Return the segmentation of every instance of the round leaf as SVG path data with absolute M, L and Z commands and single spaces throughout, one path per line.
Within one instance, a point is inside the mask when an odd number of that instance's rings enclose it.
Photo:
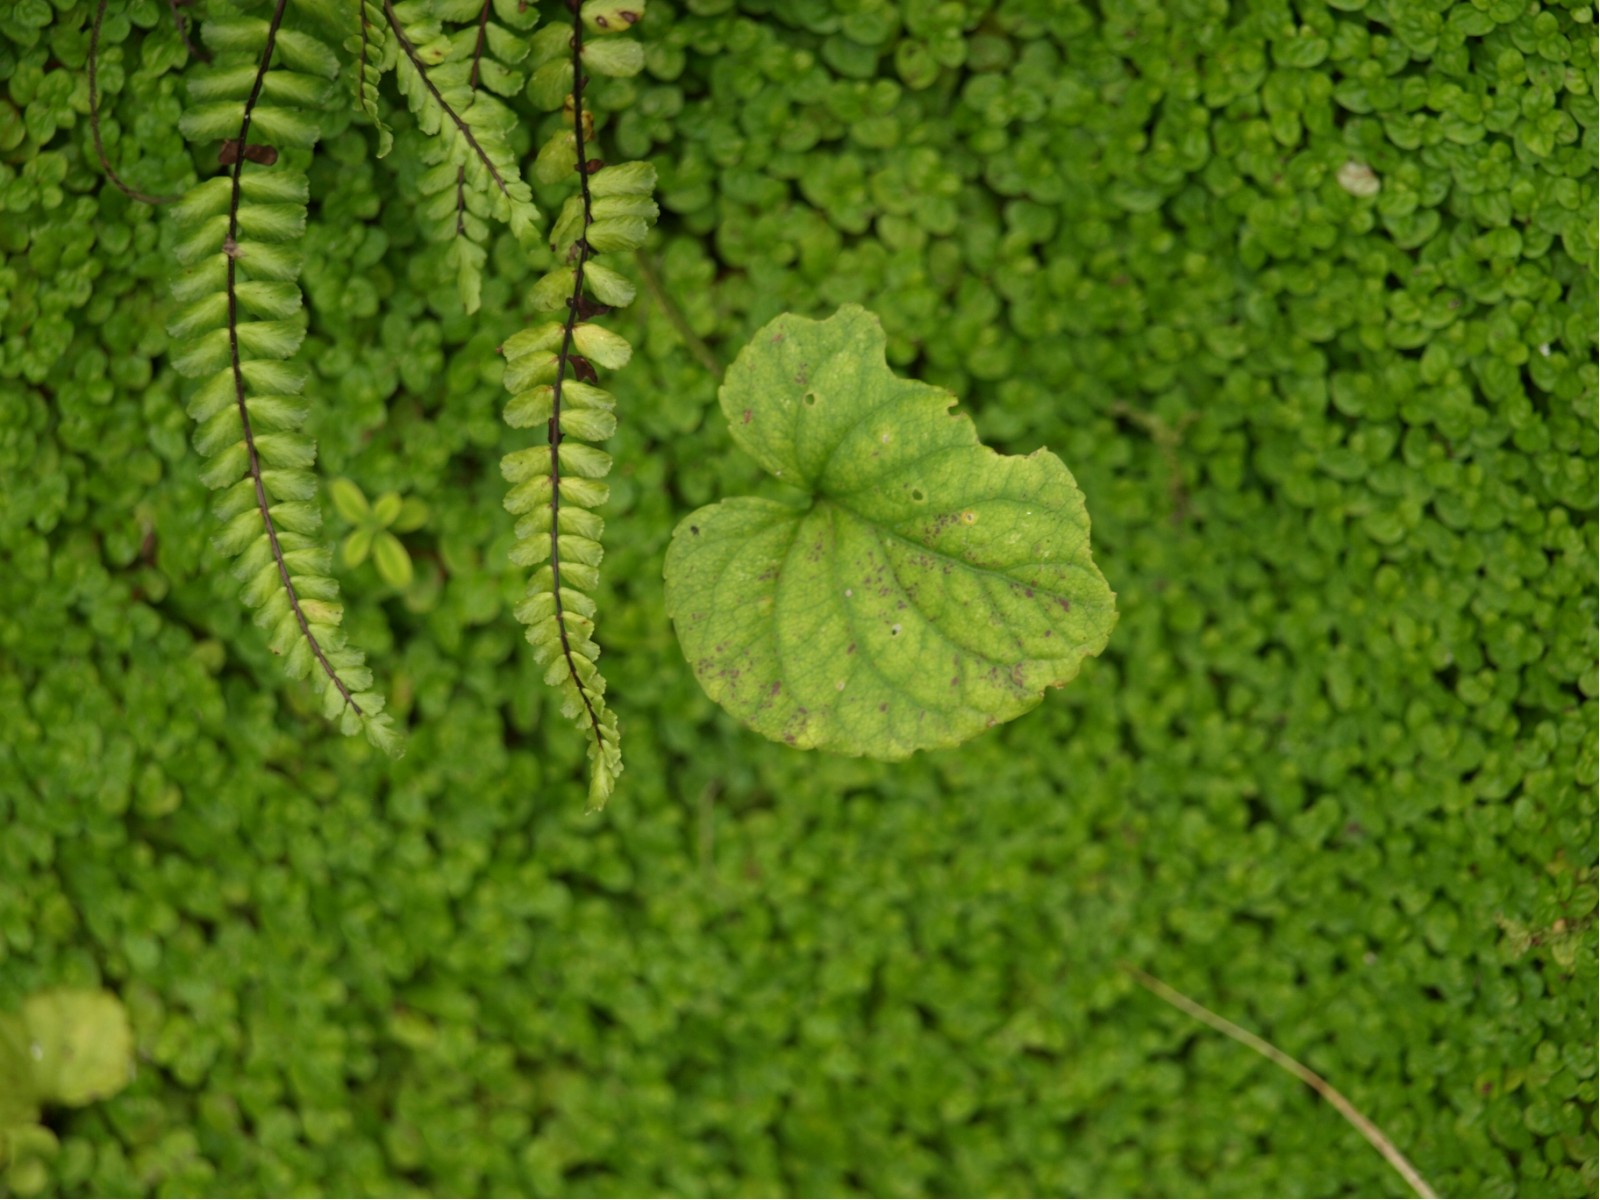
M 80 989 L 55 989 L 34 994 L 24 1001 L 21 1014 L 33 1063 L 34 1091 L 43 1102 L 73 1106 L 84 1105 L 117 1093 L 132 1079 L 134 1067 L 132 1031 L 121 1003 L 108 992 Z
M 666 600 L 686 656 L 707 694 L 761 734 L 793 745 L 895 760 L 920 749 L 953 745 L 1037 705 L 1046 687 L 1063 685 L 1105 645 L 1115 621 L 1114 597 L 1090 556 L 1088 513 L 1071 474 L 1055 455 L 1002 456 L 980 443 L 969 417 L 949 411 L 956 398 L 942 389 L 894 376 L 884 360 L 885 335 L 875 316 L 849 305 L 824 322 L 783 315 L 760 331 L 731 367 L 719 396 L 735 440 L 778 480 L 812 493 L 803 507 L 744 497 L 701 508 L 678 525 L 666 560 Z

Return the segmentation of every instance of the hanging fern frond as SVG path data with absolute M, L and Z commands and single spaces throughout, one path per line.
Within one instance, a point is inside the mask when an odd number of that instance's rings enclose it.
M 452 57 L 459 56 L 469 63 L 468 84 L 474 88 L 483 88 L 494 97 L 511 98 L 521 91 L 526 81 L 520 67 L 530 51 L 524 32 L 536 23 L 536 9 L 520 0 L 434 0 L 435 11 L 442 21 L 457 23 L 460 27 L 449 34 L 452 44 Z M 489 98 L 480 94 L 479 101 Z
M 565 49 L 572 91 L 564 104 L 572 125 L 557 132 L 539 153 L 536 170 L 547 183 L 576 178 L 578 191 L 566 203 L 552 235 L 552 248 L 562 265 L 535 284 L 532 296 L 536 308 L 565 313 L 564 318 L 518 333 L 505 341 L 506 422 L 517 429 L 544 423 L 548 443 L 506 455 L 501 471 L 511 486 L 505 506 L 519 517 L 512 561 L 537 568 L 517 612 L 548 683 L 561 689 L 564 714 L 577 722 L 588 740 L 590 808 L 602 808 L 623 769 L 617 716 L 605 703 L 606 683 L 596 664 L 601 649 L 593 638 L 603 522 L 595 510 L 606 501 L 610 456 L 589 443 L 606 440 L 616 429 L 615 399 L 598 385 L 598 370 L 625 366 L 633 351 L 625 339 L 591 319 L 633 300 L 633 285 L 603 259 L 603 254 L 637 249 L 656 215 L 653 167 L 640 162 L 607 167 L 589 155 L 594 123 L 584 104 L 584 67 L 616 58 L 590 52 L 584 27 L 599 32 L 592 3 L 574 15 L 572 28 L 536 38 L 534 66 Z M 635 21 L 643 3 L 627 5 Z M 617 18 L 617 29 L 633 23 Z
M 489 219 L 506 222 L 519 241 L 531 242 L 540 218 L 507 136 L 516 118 L 491 92 L 514 93 L 521 84 L 514 65 L 527 53 L 527 43 L 490 18 L 491 0 L 383 1 L 385 17 L 395 45 L 398 80 L 422 131 L 433 139 L 425 157 L 430 166 L 419 179 L 420 211 L 426 236 L 450 243 L 449 254 L 466 312 L 475 312 L 479 305 Z M 508 24 L 531 24 L 533 11 L 519 12 L 518 0 L 500 0 L 492 8 Z M 446 32 L 440 18 L 471 20 L 466 26 Z
M 227 171 L 192 188 L 172 210 L 178 230 L 177 259 L 185 269 L 173 286 L 180 308 L 169 328 L 175 369 L 196 382 L 187 410 L 199 425 L 193 443 L 207 462 L 200 478 L 218 493 L 212 508 L 223 527 L 213 542 L 220 553 L 234 557 L 242 596 L 294 679 L 314 675 L 326 713 L 347 735 L 362 731 L 376 747 L 398 757 L 404 746 L 360 652 L 346 643 L 330 549 L 318 538 L 321 516 L 316 500 L 315 443 L 300 430 L 309 410 L 302 394 L 308 374 L 290 362 L 304 337 L 298 243 L 305 230 L 308 183 L 305 173 L 280 162 L 280 150 L 313 147 L 339 64 L 320 40 L 282 26 L 286 0 L 276 0 L 269 20 L 227 14 L 205 21 L 201 33 L 216 59 L 193 79 L 181 129 L 193 142 L 221 142 L 220 161 Z
M 383 75 L 394 66 L 394 43 L 388 36 L 386 16 L 379 0 L 354 0 L 357 30 L 346 42 L 346 48 L 354 57 L 353 81 L 358 105 L 376 128 L 378 135 L 378 158 L 385 157 L 393 147 L 393 133 L 383 119 L 378 103 L 379 84 Z

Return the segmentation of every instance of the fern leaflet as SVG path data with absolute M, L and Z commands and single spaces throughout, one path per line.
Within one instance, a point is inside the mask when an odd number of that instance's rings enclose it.
M 393 147 L 393 133 L 383 119 L 378 104 L 378 89 L 382 76 L 394 66 L 394 45 L 387 35 L 387 19 L 379 0 L 354 0 L 358 31 L 347 40 L 346 47 L 355 57 L 354 83 L 358 105 L 374 125 L 378 133 L 378 158 L 386 156 Z

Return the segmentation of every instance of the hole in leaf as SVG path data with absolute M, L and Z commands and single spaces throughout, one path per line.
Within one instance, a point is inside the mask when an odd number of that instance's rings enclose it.
M 925 502 L 926 498 L 926 494 L 924 490 L 920 488 L 913 488 L 911 491 L 911 497 L 912 501 L 919 504 Z
M 891 626 L 890 630 L 891 636 L 898 636 L 901 631 L 902 626 L 898 623 L 896 623 Z
M 809 407 L 815 407 L 818 398 L 814 392 L 807 392 L 804 396 L 804 403 Z

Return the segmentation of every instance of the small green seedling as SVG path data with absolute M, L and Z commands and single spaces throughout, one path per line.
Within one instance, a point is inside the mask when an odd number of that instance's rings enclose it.
M 357 484 L 347 479 L 336 479 L 329 484 L 330 495 L 338 515 L 354 527 L 341 544 L 341 560 L 348 569 L 360 566 L 370 555 L 379 574 L 387 584 L 403 592 L 413 583 L 414 571 L 408 551 L 396 535 L 413 532 L 426 523 L 429 513 L 425 503 L 414 497 L 402 499 L 397 492 L 386 492 L 370 503 Z

